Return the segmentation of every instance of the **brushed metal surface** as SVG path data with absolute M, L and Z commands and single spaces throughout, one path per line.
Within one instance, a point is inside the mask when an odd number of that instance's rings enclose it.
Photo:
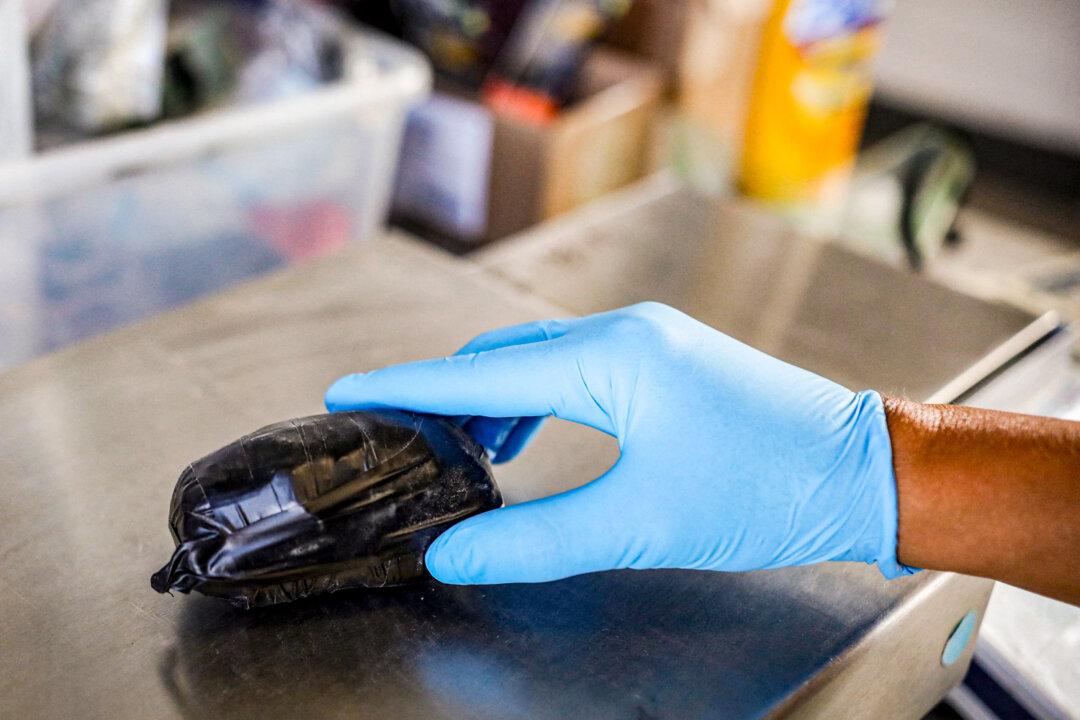
M 964 296 L 915 274 L 902 273 L 834 245 L 797 236 L 785 222 L 747 203 L 709 200 L 660 175 L 615 198 L 476 255 L 477 262 L 517 286 L 578 314 L 597 312 L 645 300 L 660 300 L 768 353 L 827 376 L 853 389 L 872 388 L 925 400 L 1035 319 L 1025 311 Z
M 535 587 L 453 588 L 431 584 L 404 591 L 340 593 L 329 598 L 249 613 L 203 596 L 156 596 L 147 579 L 172 551 L 165 516 L 175 476 L 186 463 L 267 422 L 317 412 L 325 384 L 341 373 L 452 351 L 474 334 L 491 327 L 565 312 L 457 261 L 400 238 L 391 238 L 312 265 L 297 268 L 17 368 L 0 377 L 0 660 L 0 717 L 521 718 L 703 718 L 759 716 L 847 676 L 842 660 L 883 633 L 898 639 L 897 628 L 920 637 L 904 668 L 936 664 L 952 608 L 984 603 L 987 584 L 977 580 L 954 602 L 921 590 L 942 576 L 925 574 L 886 584 L 873 568 L 846 564 L 742 574 L 662 571 L 605 573 Z M 556 492 L 594 478 L 614 460 L 615 448 L 605 436 L 552 422 L 520 461 L 500 469 L 497 478 L 511 502 Z M 927 680 L 915 670 L 892 680 L 923 702 Z M 910 628 L 908 609 L 936 600 L 934 622 Z M 933 675 L 934 683 L 949 685 L 959 677 Z

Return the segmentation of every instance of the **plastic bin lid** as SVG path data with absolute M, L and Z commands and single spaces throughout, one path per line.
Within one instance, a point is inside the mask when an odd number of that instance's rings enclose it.
M 30 157 L 0 164 L 0 206 L 29 202 L 72 191 L 120 175 L 135 173 L 145 168 L 179 162 L 239 143 L 245 144 L 282 135 L 306 125 L 368 111 L 374 113 L 399 112 L 403 113 L 430 92 L 432 76 L 429 64 L 421 54 L 397 40 L 372 31 L 353 29 L 342 39 L 344 51 L 344 78 L 324 87 L 293 97 L 249 106 L 220 109 L 118 135 L 76 143 Z

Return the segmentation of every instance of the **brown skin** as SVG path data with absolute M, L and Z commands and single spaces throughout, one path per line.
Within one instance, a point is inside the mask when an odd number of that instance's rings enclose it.
M 988 577 L 1080 606 L 1080 423 L 953 406 L 927 405 L 885 396 L 886 415 L 892 441 L 899 508 L 898 559 L 906 565 Z

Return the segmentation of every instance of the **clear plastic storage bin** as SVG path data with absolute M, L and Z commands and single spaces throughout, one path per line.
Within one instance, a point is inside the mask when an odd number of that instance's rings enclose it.
M 391 39 L 365 32 L 352 32 L 343 41 L 343 80 L 298 96 L 254 106 L 217 110 L 121 135 L 72 145 L 15 162 L 0 163 L 0 368 L 126 322 L 158 312 L 247 277 L 375 235 L 385 222 L 406 114 L 430 89 L 430 70 L 421 55 Z

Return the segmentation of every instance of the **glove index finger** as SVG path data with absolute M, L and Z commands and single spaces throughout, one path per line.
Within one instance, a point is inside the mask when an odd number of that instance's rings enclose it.
M 555 415 L 608 431 L 606 417 L 593 400 L 584 386 L 570 347 L 557 340 L 512 346 L 466 355 L 460 355 L 393 366 L 367 373 L 347 376 L 334 383 L 326 393 L 326 407 L 332 411 L 390 407 L 443 415 L 464 415 L 494 417 L 544 416 Z
M 483 333 L 474 338 L 459 350 L 455 355 L 465 355 L 488 351 L 504 347 L 542 342 L 555 339 L 563 336 L 568 332 L 574 320 L 541 320 L 508 327 L 503 327 Z

